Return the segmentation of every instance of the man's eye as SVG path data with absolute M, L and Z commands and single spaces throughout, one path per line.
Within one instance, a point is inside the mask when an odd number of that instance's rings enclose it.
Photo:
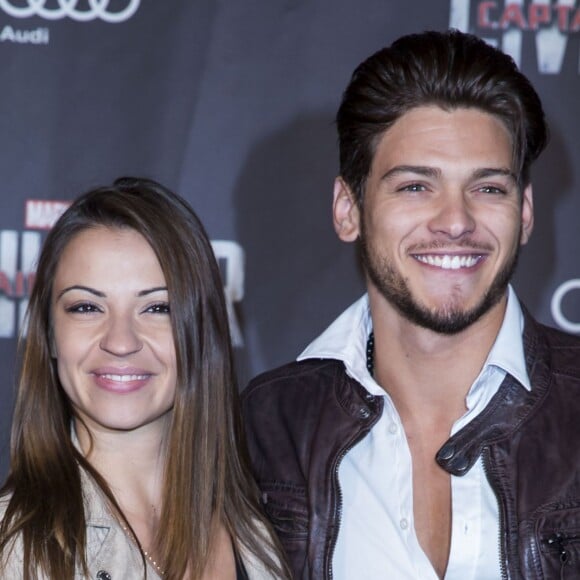
M 424 185 L 419 183 L 413 183 L 400 187 L 398 191 L 420 192 L 425 191 L 426 189 Z
M 162 303 L 157 303 L 150 306 L 146 309 L 146 312 L 157 314 L 168 314 L 170 313 L 170 309 L 169 304 L 165 302 L 160 302 Z
M 495 186 L 483 186 L 479 188 L 479 191 L 483 193 L 494 194 L 498 194 L 502 195 L 506 193 L 507 192 L 503 189 L 499 187 Z
M 92 303 L 84 302 L 82 303 L 78 303 L 70 306 L 66 308 L 66 312 L 72 313 L 87 314 L 98 312 L 100 312 L 99 307 Z

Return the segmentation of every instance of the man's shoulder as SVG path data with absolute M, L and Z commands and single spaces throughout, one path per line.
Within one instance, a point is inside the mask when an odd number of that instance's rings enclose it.
M 576 349 L 580 348 L 580 335 L 571 334 L 560 329 L 537 322 L 536 324 L 542 329 L 548 339 L 550 346 L 555 349 L 568 348 Z
M 580 336 L 570 334 L 558 329 L 537 322 L 536 324 L 545 337 L 552 362 L 552 367 L 553 371 L 559 374 L 565 374 L 574 376 L 580 378 Z
M 259 397 L 266 394 L 271 396 L 277 393 L 282 395 L 298 389 L 302 391 L 311 388 L 322 388 L 332 385 L 344 371 L 344 366 L 342 362 L 334 359 L 308 359 L 300 361 L 294 361 L 260 374 L 251 380 L 242 394 L 243 399 Z
M 283 417 L 289 419 L 298 416 L 315 416 L 324 411 L 330 413 L 352 398 L 353 389 L 352 380 L 347 376 L 343 363 L 333 359 L 309 359 L 290 363 L 266 372 L 253 379 L 242 393 L 242 411 L 246 417 L 257 417 L 263 422 Z
M 524 309 L 525 321 L 523 338 L 526 359 L 531 378 L 538 365 L 542 367 L 546 364 L 552 376 L 563 378 L 568 389 L 571 383 L 580 385 L 580 336 L 574 335 L 537 321 L 529 312 Z

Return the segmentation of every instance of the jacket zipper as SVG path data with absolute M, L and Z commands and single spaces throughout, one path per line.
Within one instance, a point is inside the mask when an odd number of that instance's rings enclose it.
M 502 541 L 502 531 L 505 531 L 506 526 L 503 511 L 501 506 L 499 490 L 494 486 L 490 477 L 491 465 L 491 451 L 489 447 L 484 447 L 482 454 L 483 461 L 482 463 L 484 472 L 498 503 L 499 524 L 498 541 L 501 578 L 503 580 L 508 580 L 508 574 L 507 569 L 504 563 L 505 559 L 505 554 L 504 545 Z
M 502 531 L 505 531 L 505 519 L 501 507 L 499 490 L 491 483 L 490 474 L 492 470 L 491 463 L 491 452 L 490 447 L 484 447 L 482 454 L 484 471 L 498 502 L 499 524 L 499 532 L 498 539 L 499 547 L 501 576 L 502 580 L 509 580 L 507 569 L 504 564 L 505 558 L 505 552 L 502 540 Z M 551 548 L 557 550 L 559 559 L 561 564 L 560 573 L 560 580 L 564 580 L 565 566 L 569 563 L 570 553 L 565 547 L 572 542 L 580 541 L 580 535 L 567 535 L 560 532 L 556 532 L 543 541 Z
M 358 434 L 350 441 L 346 445 L 339 453 L 333 470 L 333 480 L 336 486 L 338 503 L 336 511 L 336 524 L 329 548 L 329 555 L 327 567 L 327 576 L 328 580 L 332 580 L 333 576 L 332 565 L 333 555 L 339 532 L 342 512 L 343 497 L 338 477 L 338 472 L 340 464 L 345 456 L 352 447 L 368 434 L 368 430 L 363 429 L 361 433 Z

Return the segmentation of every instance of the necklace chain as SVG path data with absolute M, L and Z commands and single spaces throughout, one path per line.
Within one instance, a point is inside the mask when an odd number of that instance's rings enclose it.
M 165 573 L 164 571 L 153 557 L 147 550 L 143 550 L 143 554 L 152 566 L 161 577 L 163 577 Z M 120 523 L 122 529 L 127 537 L 137 546 L 137 544 L 131 532 L 124 524 Z
M 143 552 L 145 556 L 147 559 L 158 573 L 159 575 L 163 577 L 165 573 L 158 564 L 153 558 L 151 554 L 144 550 Z
M 162 578 L 165 574 L 165 572 L 153 557 L 151 553 L 141 548 L 142 551 L 147 560 L 155 570 Z M 114 516 L 124 533 L 127 538 L 132 542 L 135 547 L 139 548 L 139 545 L 136 540 L 132 532 L 128 528 L 122 521 L 120 517 L 116 517 Z M 108 509 L 112 516 L 113 515 L 112 510 Z

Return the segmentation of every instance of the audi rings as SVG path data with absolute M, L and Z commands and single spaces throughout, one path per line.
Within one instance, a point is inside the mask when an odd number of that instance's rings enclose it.
M 68 17 L 76 21 L 83 22 L 99 19 L 111 23 L 119 23 L 127 20 L 135 14 L 139 7 L 141 0 L 127 0 L 127 5 L 119 11 L 114 12 L 109 10 L 110 0 L 88 0 L 88 9 L 78 9 L 78 0 L 60 0 L 50 3 L 52 7 L 46 7 L 46 0 L 28 0 L 15 7 L 10 0 L 0 0 L 0 8 L 10 16 L 18 18 L 27 18 L 33 16 L 38 16 L 48 20 L 56 20 Z

